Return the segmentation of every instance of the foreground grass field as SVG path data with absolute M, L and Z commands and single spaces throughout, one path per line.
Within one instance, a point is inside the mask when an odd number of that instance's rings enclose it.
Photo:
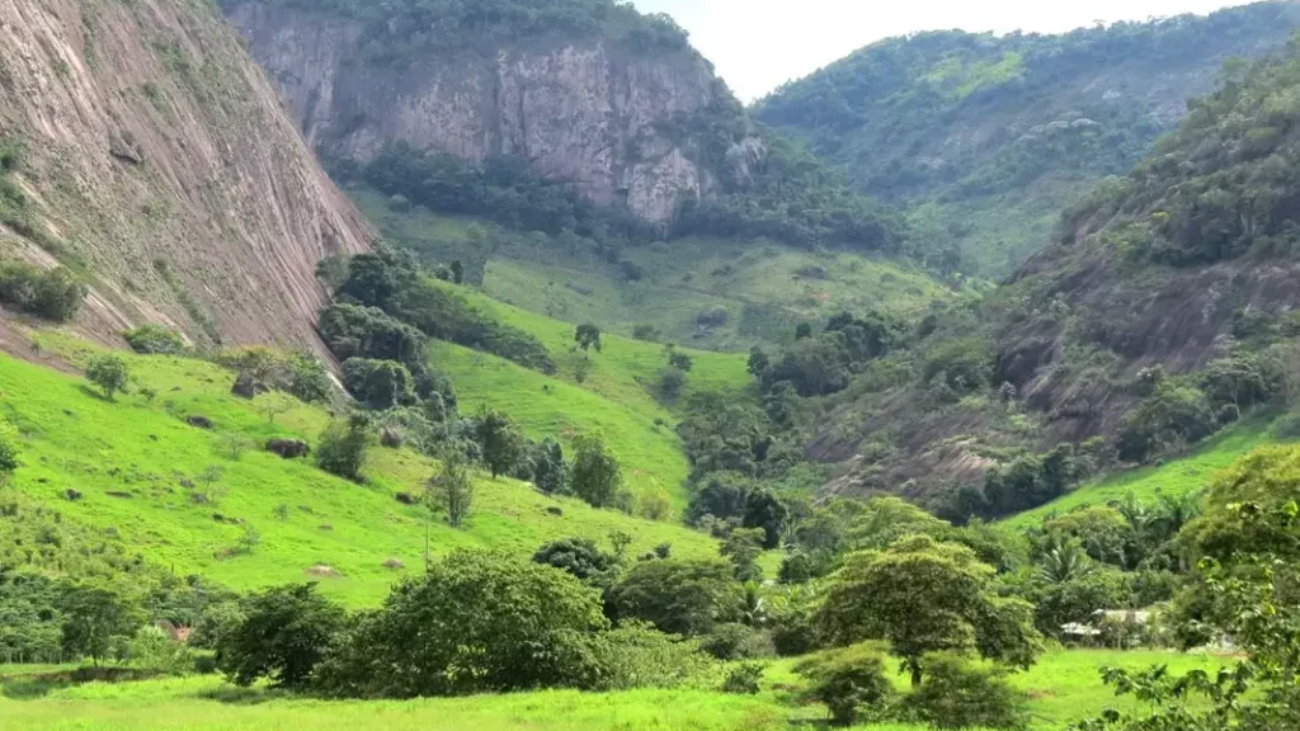
M 705 690 L 650 690 L 603 694 L 554 691 L 497 696 L 393 702 L 328 702 L 290 698 L 258 689 L 240 690 L 211 677 L 41 689 L 18 683 L 0 684 L 0 716 L 6 728 L 27 731 L 108 731 L 182 729 L 202 731 L 315 729 L 477 731 L 686 731 L 777 731 L 825 719 L 824 709 L 799 703 L 799 679 L 791 670 L 795 662 L 787 659 L 772 666 L 758 696 L 727 695 Z M 1112 693 L 1099 682 L 1098 670 L 1105 665 L 1138 669 L 1161 664 L 1178 673 L 1197 668 L 1213 672 L 1223 661 L 1213 657 L 1153 652 L 1060 651 L 1046 655 L 1034 669 L 1014 677 L 1014 685 L 1028 693 L 1032 731 L 1058 731 L 1070 722 L 1095 715 L 1107 706 L 1117 706 Z M 879 731 L 920 731 L 921 727 L 891 724 L 866 727 Z
M 629 248 L 622 256 L 641 273 L 631 281 L 622 265 L 611 265 L 587 251 L 570 251 L 543 235 L 509 231 L 485 221 L 434 214 L 422 209 L 394 211 L 384 196 L 362 187 L 347 191 L 388 240 L 442 262 L 463 259 L 484 270 L 484 290 L 495 298 L 571 323 L 595 322 L 608 331 L 630 336 L 637 325 L 649 325 L 659 330 L 665 341 L 712 350 L 744 351 L 757 342 L 780 343 L 790 338 L 798 321 L 821 322 L 843 309 L 858 312 L 875 309 L 907 314 L 959 296 L 923 271 L 894 260 L 851 253 L 811 252 L 766 242 L 696 238 Z M 720 309 L 726 311 L 727 321 L 705 327 L 699 324 L 700 314 Z
M 65 520 L 112 534 L 146 560 L 181 575 L 200 574 L 237 590 L 311 579 L 321 581 L 325 591 L 354 606 L 376 605 L 399 575 L 422 567 L 428 516 L 422 507 L 402 505 L 394 497 L 400 492 L 418 494 L 438 464 L 409 451 L 374 448 L 365 472 L 370 481 L 362 487 L 319 471 L 310 461 L 285 461 L 260 449 L 268 438 L 285 435 L 314 442 L 330 418 L 323 409 L 297 404 L 268 420 L 265 395 L 253 403 L 229 395 L 234 374 L 202 361 L 164 357 L 128 357 L 137 387 L 110 403 L 88 388 L 81 378 L 0 356 L 0 411 L 22 434 L 20 465 L 7 488 L 60 514 Z M 525 483 L 479 477 L 474 515 L 464 530 L 454 530 L 434 520 L 429 526 L 431 551 L 437 555 L 460 547 L 490 547 L 528 556 L 546 541 L 568 536 L 583 536 L 608 545 L 608 534 L 620 530 L 634 537 L 633 553 L 641 553 L 667 541 L 677 556 L 715 557 L 718 544 L 708 537 L 678 525 L 638 520 L 613 511 L 594 510 L 579 501 L 547 497 Z M 41 335 L 44 352 L 58 352 L 74 364 L 84 362 L 94 349 L 68 337 Z M 251 526 L 261 538 L 250 552 L 233 551 Z M 188 425 L 191 415 L 211 419 L 212 431 Z M 242 440 L 252 447 L 235 459 L 229 445 Z M 539 394 L 521 397 L 515 404 L 524 410 Z M 159 394 L 151 401 L 140 393 L 145 386 Z M 70 489 L 81 494 L 76 502 L 66 498 Z

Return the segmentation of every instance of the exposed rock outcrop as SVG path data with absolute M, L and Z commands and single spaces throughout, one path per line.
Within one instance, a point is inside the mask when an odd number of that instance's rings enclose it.
M 253 54 L 279 84 L 308 141 L 328 155 L 369 161 L 389 142 L 403 140 L 420 149 L 451 154 L 475 161 L 502 154 L 528 159 L 543 176 L 571 185 L 598 204 L 626 204 L 634 214 L 653 222 L 668 222 L 685 196 L 706 197 L 724 181 L 743 175 L 763 149 L 757 139 L 736 145 L 723 170 L 712 169 L 690 138 L 668 132 L 672 123 L 733 100 L 706 60 L 690 49 L 638 52 L 610 40 L 548 40 L 490 52 L 421 57 L 401 66 L 368 62 L 361 23 L 325 13 L 251 3 L 231 6 L 227 16 L 246 36 Z
M 200 342 L 272 342 L 317 346 L 311 320 L 326 296 L 313 274 L 316 263 L 326 255 L 364 251 L 371 239 L 367 224 L 327 178 L 283 109 L 277 92 L 212 5 L 178 0 L 136 0 L 130 3 L 88 3 L 71 0 L 0 0 L 0 141 L 17 142 L 25 151 L 21 167 L 10 178 L 26 192 L 25 212 L 46 235 L 0 224 L 0 256 L 24 258 L 48 267 L 63 262 L 89 277 L 93 292 L 76 325 L 86 333 L 114 344 L 121 329 L 147 321 L 166 322 Z

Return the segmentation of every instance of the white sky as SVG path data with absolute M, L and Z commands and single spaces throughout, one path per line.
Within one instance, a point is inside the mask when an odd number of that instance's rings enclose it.
M 1063 32 L 1099 21 L 1141 20 L 1187 13 L 1207 13 L 1222 7 L 1247 4 L 1238 0 L 736 0 L 634 0 L 642 12 L 667 12 L 691 33 L 693 44 L 712 61 L 741 100 L 750 102 L 789 80 L 799 78 L 877 40 L 918 31 L 960 28 L 972 32 L 991 31 Z

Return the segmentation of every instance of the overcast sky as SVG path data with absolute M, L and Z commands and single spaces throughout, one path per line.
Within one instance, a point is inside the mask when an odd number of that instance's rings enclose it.
M 877 40 L 918 31 L 958 28 L 969 31 L 1008 31 L 1061 32 L 1103 21 L 1138 20 L 1188 13 L 1203 13 L 1246 2 L 1224 0 L 962 0 L 634 0 L 642 12 L 668 12 L 690 32 L 695 46 L 715 63 L 721 75 L 745 102 L 753 101 L 788 80 L 799 78 Z

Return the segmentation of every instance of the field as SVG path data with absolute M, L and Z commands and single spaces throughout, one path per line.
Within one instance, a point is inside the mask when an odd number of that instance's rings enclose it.
M 782 660 L 772 666 L 758 696 L 727 695 L 706 690 L 645 690 L 595 695 L 566 691 L 554 691 L 468 698 L 373 702 L 330 702 L 291 698 L 258 689 L 239 690 L 214 677 L 158 680 L 133 683 L 46 687 L 19 679 L 0 684 L 0 713 L 9 728 L 25 731 L 96 731 L 186 729 L 194 731 L 261 731 L 314 728 L 462 731 L 500 731 L 519 729 L 534 731 L 776 731 L 825 719 L 824 710 L 797 701 L 799 678 L 791 671 L 794 661 Z M 1097 676 L 1101 666 L 1119 666 L 1136 669 L 1164 663 L 1177 673 L 1199 668 L 1212 672 L 1223 662 L 1213 657 L 1152 652 L 1060 651 L 1046 655 L 1033 670 L 1013 677 L 1014 684 L 1029 694 L 1030 731 L 1060 731 L 1066 724 L 1119 704 Z M 866 727 L 879 731 L 920 731 L 921 727 L 891 724 Z
M 392 211 L 382 194 L 355 188 L 347 191 L 389 240 L 441 262 L 460 259 L 482 279 L 484 290 L 497 299 L 571 323 L 593 322 L 612 332 L 630 336 L 637 324 L 655 327 L 663 340 L 708 350 L 744 351 L 756 343 L 784 343 L 800 321 L 822 322 L 843 309 L 858 312 L 875 309 L 907 314 L 926 309 L 931 303 L 959 296 L 922 271 L 896 261 L 852 253 L 813 252 L 760 241 L 732 241 L 698 238 L 628 248 L 622 257 L 641 274 L 630 280 L 624 265 L 611 265 L 588 251 L 572 249 L 545 236 L 508 231 L 488 222 L 434 214 L 422 209 L 403 212 Z M 726 312 L 726 322 L 702 327 L 699 315 L 720 309 Z
M 1122 499 L 1131 494 L 1142 501 L 1152 501 L 1160 494 L 1179 496 L 1207 487 L 1217 474 L 1228 468 L 1252 450 L 1279 441 L 1272 432 L 1269 419 L 1257 419 L 1234 427 L 1210 440 L 1194 452 L 1161 465 L 1128 471 L 1087 484 L 1046 505 L 1017 515 L 998 524 L 1016 532 L 1039 525 L 1044 517 L 1053 513 L 1064 513 L 1080 507 L 1102 505 Z
M 422 507 L 399 504 L 398 492 L 418 494 L 437 464 L 410 451 L 372 448 L 364 487 L 332 477 L 306 461 L 285 461 L 260 449 L 268 438 L 287 435 L 313 442 L 330 418 L 323 409 L 298 405 L 273 416 L 264 408 L 272 395 L 249 402 L 228 394 L 234 375 L 202 360 L 128 356 L 136 387 L 109 404 L 80 378 L 0 356 L 0 403 L 4 416 L 22 432 L 20 466 L 5 489 L 58 514 L 67 523 L 110 533 L 149 562 L 182 575 L 199 574 L 236 590 L 311 579 L 321 581 L 325 591 L 353 606 L 375 605 L 399 575 L 422 567 L 428 516 Z M 572 535 L 606 543 L 609 533 L 620 530 L 634 537 L 633 553 L 641 553 L 667 541 L 677 556 L 716 556 L 716 541 L 679 525 L 634 519 L 612 511 L 597 511 L 576 500 L 549 498 L 524 483 L 480 476 L 474 514 L 464 530 L 454 530 L 434 520 L 429 526 L 431 551 L 438 555 L 458 547 L 492 547 L 528 556 L 545 541 Z M 72 338 L 47 334 L 38 337 L 45 353 L 57 353 L 73 363 L 84 362 L 94 349 Z M 250 526 L 261 536 L 251 553 L 232 551 Z M 211 432 L 188 425 L 187 417 L 202 415 L 214 422 Z M 242 440 L 253 448 L 234 459 L 229 446 Z M 147 386 L 159 395 L 150 402 L 140 389 Z M 66 499 L 69 488 L 82 494 L 76 502 Z M 385 568 L 389 559 L 401 562 L 402 569 Z

